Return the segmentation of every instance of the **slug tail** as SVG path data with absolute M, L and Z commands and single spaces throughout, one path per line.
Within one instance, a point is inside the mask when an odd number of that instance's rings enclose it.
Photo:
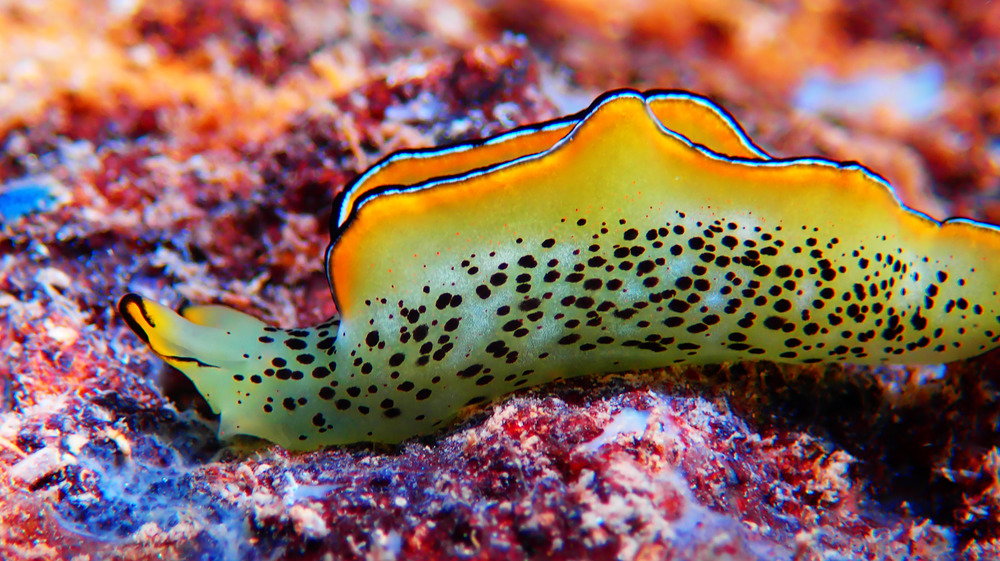
M 232 374 L 247 371 L 250 356 L 240 347 L 250 333 L 258 333 L 266 325 L 255 318 L 220 306 L 203 306 L 189 307 L 180 314 L 164 306 L 135 294 L 127 294 L 119 300 L 118 309 L 130 328 L 159 356 L 186 375 L 193 382 L 215 412 L 220 413 L 227 408 L 227 401 L 222 398 L 231 383 Z
M 353 424 L 324 422 L 337 402 L 336 348 L 338 317 L 333 318 L 312 328 L 278 329 L 246 314 L 222 306 L 210 305 L 187 306 L 178 312 L 135 294 L 127 294 L 119 302 L 118 309 L 129 326 L 155 353 L 190 379 L 215 413 L 220 415 L 219 436 L 225 439 L 237 434 L 252 435 L 272 441 L 288 449 L 313 449 L 325 442 L 356 442 Z
M 130 328 L 156 353 L 172 364 L 179 363 L 191 363 L 203 368 L 220 368 L 221 358 L 213 356 L 213 349 L 219 349 L 220 338 L 223 327 L 218 327 L 208 320 L 216 320 L 220 317 L 210 317 L 206 314 L 195 314 L 198 319 L 205 322 L 194 322 L 153 301 L 134 294 L 128 294 L 120 300 L 118 308 Z

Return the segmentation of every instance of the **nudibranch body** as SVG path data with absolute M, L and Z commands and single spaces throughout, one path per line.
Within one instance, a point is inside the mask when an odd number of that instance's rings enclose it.
M 277 329 L 239 312 L 217 306 L 192 306 L 177 313 L 137 295 L 126 295 L 118 307 L 134 331 L 162 358 L 186 374 L 221 417 L 221 435 L 241 433 L 263 437 L 293 450 L 361 441 L 395 442 L 440 428 L 463 408 L 527 387 L 577 375 L 729 361 L 892 363 L 940 363 L 978 355 L 1000 342 L 999 232 L 991 226 L 957 218 L 940 223 L 899 204 L 887 183 L 861 166 L 814 159 L 774 160 L 752 143 L 730 116 L 706 99 L 688 93 L 619 91 L 604 95 L 581 114 L 474 143 L 391 155 L 344 190 L 331 221 L 333 240 L 326 253 L 328 278 L 341 315 L 308 329 Z

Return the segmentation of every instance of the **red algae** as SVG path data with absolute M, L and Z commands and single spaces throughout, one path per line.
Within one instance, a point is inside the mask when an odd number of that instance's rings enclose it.
M 213 417 L 186 379 L 157 361 L 114 313 L 115 297 L 136 290 L 175 307 L 186 301 L 225 303 L 282 325 L 306 324 L 335 312 L 321 265 L 331 201 L 343 186 L 388 152 L 486 136 L 582 108 L 577 103 L 612 87 L 679 87 L 716 97 L 774 154 L 816 154 L 865 162 L 895 182 L 906 202 L 937 214 L 1000 220 L 998 181 L 1000 11 L 990 4 L 831 2 L 820 6 L 746 2 L 634 3 L 613 11 L 603 2 L 498 2 L 487 9 L 467 1 L 342 3 L 225 0 L 97 3 L 54 0 L 6 3 L 0 10 L 0 188 L 19 181 L 59 190 L 59 201 L 0 224 L 0 488 L 0 559 L 733 559 L 984 559 L 1000 557 L 1000 452 L 997 353 L 938 368 L 786 367 L 762 362 L 611 376 L 540 388 L 474 411 L 457 427 L 392 449 L 358 445 L 297 455 L 252 439 L 218 442 Z M 916 119 L 881 110 L 867 116 L 795 112 L 795 90 L 819 67 L 841 78 L 878 69 L 906 70 L 928 64 L 942 67 L 944 100 L 935 114 Z

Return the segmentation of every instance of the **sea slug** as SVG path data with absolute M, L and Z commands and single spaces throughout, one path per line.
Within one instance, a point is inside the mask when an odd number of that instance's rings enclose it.
M 619 91 L 607 93 L 579 114 L 472 143 L 393 154 L 354 181 L 336 202 L 325 266 L 340 315 L 311 328 L 281 329 L 221 306 L 193 306 L 176 312 L 134 293 L 122 297 L 118 308 L 134 332 L 158 355 L 188 376 L 221 418 L 220 435 L 251 434 L 295 450 L 362 441 L 393 443 L 440 428 L 466 406 L 482 403 L 521 388 L 579 375 L 690 364 L 763 359 L 791 363 L 940 363 L 979 355 L 1000 342 L 1000 232 L 993 226 L 959 218 L 938 222 L 899 203 L 886 182 L 860 165 L 810 158 L 775 160 L 756 146 L 725 111 L 693 93 Z

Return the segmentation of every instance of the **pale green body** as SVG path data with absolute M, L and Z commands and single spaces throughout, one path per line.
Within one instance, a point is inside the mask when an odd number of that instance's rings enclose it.
M 936 363 L 977 355 L 1000 341 L 1000 302 L 994 289 L 1000 270 L 992 258 L 998 244 L 996 232 L 972 223 L 939 224 L 901 209 L 887 189 L 862 170 L 812 162 L 790 165 L 726 162 L 662 131 L 652 119 L 642 120 L 639 96 L 623 95 L 592 110 L 553 154 L 420 190 L 374 196 L 357 203 L 355 222 L 342 229 L 330 252 L 334 291 L 345 317 L 307 330 L 276 330 L 242 314 L 214 307 L 193 308 L 182 313 L 194 324 L 145 299 L 123 300 L 122 311 L 159 354 L 186 373 L 222 418 L 222 434 L 249 433 L 294 449 L 362 441 L 395 442 L 438 429 L 466 406 L 486 402 L 520 388 L 585 374 L 757 359 L 785 362 Z

